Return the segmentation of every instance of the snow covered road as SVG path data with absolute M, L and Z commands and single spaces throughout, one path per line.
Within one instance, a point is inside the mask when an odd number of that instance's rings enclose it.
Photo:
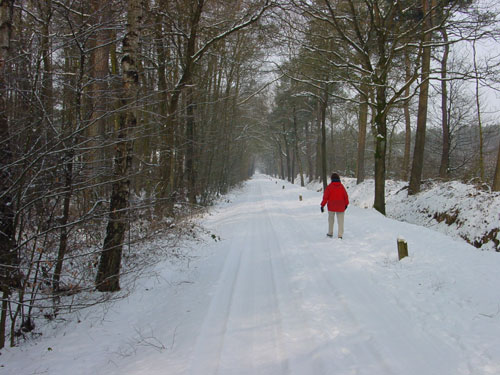
M 240 202 L 228 212 L 228 217 L 223 220 L 223 236 L 230 239 L 230 251 L 191 359 L 191 374 L 430 374 L 443 374 L 452 362 L 460 362 L 445 344 L 408 326 L 407 314 L 371 280 L 360 259 L 357 265 L 355 256 L 360 236 L 370 236 L 359 222 L 354 226 L 348 215 L 344 240 L 326 238 L 326 215 L 321 216 L 324 222 L 318 224 L 319 202 L 299 201 L 297 191 L 291 186 L 285 191 L 267 178 L 262 177 L 251 182 Z M 377 245 L 365 237 L 367 247 Z M 397 234 L 392 234 L 394 245 Z
M 189 269 L 170 269 L 166 262 L 158 265 L 159 278 L 144 281 L 126 301 L 118 301 L 97 327 L 89 323 L 67 325 L 67 335 L 55 334 L 36 346 L 10 350 L 2 356 L 8 374 L 66 374 L 70 365 L 74 374 L 117 374 L 228 375 L 232 374 L 363 375 L 461 375 L 500 374 L 500 295 L 498 291 L 500 254 L 480 252 L 468 245 L 427 229 L 387 219 L 373 210 L 350 207 L 346 213 L 344 240 L 326 238 L 327 216 L 319 211 L 321 194 L 262 175 L 257 175 L 231 196 L 231 201 L 217 206 L 202 223 L 222 241 L 212 241 L 194 250 L 201 256 Z M 397 260 L 396 238 L 401 235 L 408 241 L 410 256 L 401 262 Z M 54 348 L 47 354 L 47 346 Z

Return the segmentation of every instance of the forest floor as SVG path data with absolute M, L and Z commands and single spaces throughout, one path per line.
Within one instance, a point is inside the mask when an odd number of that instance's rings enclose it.
M 42 336 L 18 348 L 4 349 L 0 357 L 0 374 L 43 374 L 58 375 L 115 374 L 184 374 L 209 375 L 213 374 L 382 375 L 473 375 L 500 374 L 500 254 L 490 251 L 479 251 L 464 241 L 423 227 L 394 220 L 362 206 L 363 194 L 349 187 L 353 202 L 346 211 L 344 239 L 326 238 L 327 215 L 319 212 L 321 193 L 257 174 L 239 189 L 233 191 L 199 221 L 207 230 L 203 241 L 185 243 L 184 257 L 159 260 L 149 274 L 138 280 L 127 298 L 90 308 L 61 324 L 49 324 L 42 329 Z M 398 262 L 396 240 L 403 237 L 408 243 L 409 256 Z

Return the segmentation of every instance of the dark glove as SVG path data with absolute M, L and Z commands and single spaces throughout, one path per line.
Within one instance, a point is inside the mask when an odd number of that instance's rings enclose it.
M 320 207 L 321 209 L 322 214 L 324 211 L 324 207 L 323 206 Z

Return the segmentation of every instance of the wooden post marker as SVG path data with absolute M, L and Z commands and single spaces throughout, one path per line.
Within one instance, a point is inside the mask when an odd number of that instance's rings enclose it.
M 403 258 L 408 256 L 408 247 L 407 243 L 405 239 L 400 237 L 400 238 L 397 239 L 397 243 L 399 260 L 403 259 Z
M 299 195 L 299 201 L 302 201 L 302 195 Z

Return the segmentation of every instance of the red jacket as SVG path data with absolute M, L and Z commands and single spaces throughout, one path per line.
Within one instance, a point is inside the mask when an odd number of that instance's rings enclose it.
M 328 211 L 339 212 L 344 212 L 347 207 L 349 203 L 348 195 L 345 188 L 340 182 L 334 181 L 329 184 L 325 190 L 321 204 L 322 207 L 328 203 Z

